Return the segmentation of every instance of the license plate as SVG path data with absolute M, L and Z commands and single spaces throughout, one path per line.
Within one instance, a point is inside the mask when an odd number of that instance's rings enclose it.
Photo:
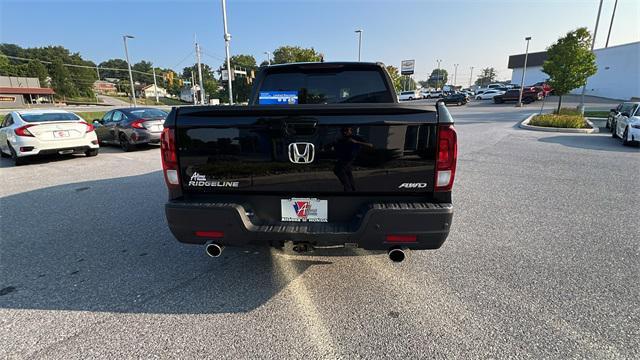
M 281 199 L 281 221 L 286 222 L 328 222 L 328 200 L 321 200 L 314 198 L 293 198 L 291 199 Z
M 69 137 L 69 131 L 64 131 L 60 130 L 62 131 L 55 131 L 53 132 L 54 138 L 60 138 Z

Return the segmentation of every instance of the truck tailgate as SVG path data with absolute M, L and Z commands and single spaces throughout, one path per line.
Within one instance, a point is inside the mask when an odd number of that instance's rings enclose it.
M 435 107 L 398 104 L 366 104 L 300 105 L 287 106 L 209 107 L 191 107 L 175 108 L 164 125 L 175 130 L 181 187 L 184 194 L 206 193 L 211 194 L 235 193 L 292 194 L 296 196 L 345 193 L 388 195 L 401 193 L 414 194 L 433 193 L 438 115 Z

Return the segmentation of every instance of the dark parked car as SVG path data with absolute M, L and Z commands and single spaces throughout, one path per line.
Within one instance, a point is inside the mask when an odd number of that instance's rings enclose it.
M 448 95 L 440 101 L 444 102 L 446 104 L 455 104 L 459 106 L 467 104 L 468 100 L 466 94 L 460 93 L 455 93 L 453 94 Z
M 138 145 L 153 143 L 159 144 L 167 112 L 154 108 L 146 108 L 138 107 L 136 108 L 127 108 L 117 109 L 107 112 L 102 119 L 98 119 L 94 120 L 94 125 L 99 142 L 105 144 L 113 144 L 118 145 L 125 151 L 131 151 Z
M 539 100 L 543 98 L 543 93 L 541 89 L 530 87 L 532 88 L 524 88 L 522 96 L 522 102 L 526 104 Z M 519 99 L 520 89 L 511 89 L 501 95 L 494 96 L 493 99 L 494 103 L 498 104 L 510 101 L 515 101 L 516 103 Z

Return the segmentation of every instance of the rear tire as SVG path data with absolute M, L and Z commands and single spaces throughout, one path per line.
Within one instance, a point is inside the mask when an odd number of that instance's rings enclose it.
M 626 127 L 622 138 L 624 147 L 625 146 L 629 146 L 631 143 L 632 142 L 628 141 L 628 127 Z
M 613 125 L 612 123 L 612 138 L 618 138 L 618 134 L 617 136 L 616 129 L 617 125 Z
M 457 106 L 461 106 L 462 104 L 462 102 L 458 101 L 457 104 Z
M 0 156 L 3 158 L 11 158 L 11 155 L 9 155 L 0 150 Z
M 14 162 L 15 166 L 20 166 L 26 164 L 27 160 L 23 157 L 18 157 L 17 154 L 14 149 L 10 147 L 11 155 L 11 157 Z
M 135 146 L 132 144 L 130 142 L 124 134 L 121 134 L 119 138 L 119 143 L 122 150 L 126 152 L 129 152 L 134 150 Z
M 87 157 L 94 157 L 98 155 L 99 151 L 99 149 L 92 149 L 85 151 L 86 158 Z

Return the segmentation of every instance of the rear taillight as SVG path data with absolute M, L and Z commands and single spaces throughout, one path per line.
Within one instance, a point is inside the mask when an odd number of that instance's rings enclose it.
M 444 125 L 439 127 L 438 132 L 438 142 L 435 178 L 435 191 L 451 191 L 453 185 L 455 174 L 457 158 L 457 135 L 453 125 Z
M 27 129 L 35 125 L 26 125 L 15 129 L 14 131 L 17 136 L 30 137 L 34 137 L 34 135 Z
M 86 127 L 87 127 L 86 129 L 86 133 L 94 132 L 95 128 L 92 124 L 88 123 L 85 123 Z
M 144 125 L 142 124 L 146 121 L 143 119 L 137 119 L 139 120 L 134 120 L 131 124 L 132 127 L 134 128 L 141 129 L 145 129 Z
M 161 154 L 163 170 L 165 175 L 165 180 L 168 187 L 175 187 L 179 186 L 180 182 L 179 183 L 178 169 L 177 156 L 175 140 L 175 133 L 173 129 L 168 128 L 164 128 L 161 137 Z

